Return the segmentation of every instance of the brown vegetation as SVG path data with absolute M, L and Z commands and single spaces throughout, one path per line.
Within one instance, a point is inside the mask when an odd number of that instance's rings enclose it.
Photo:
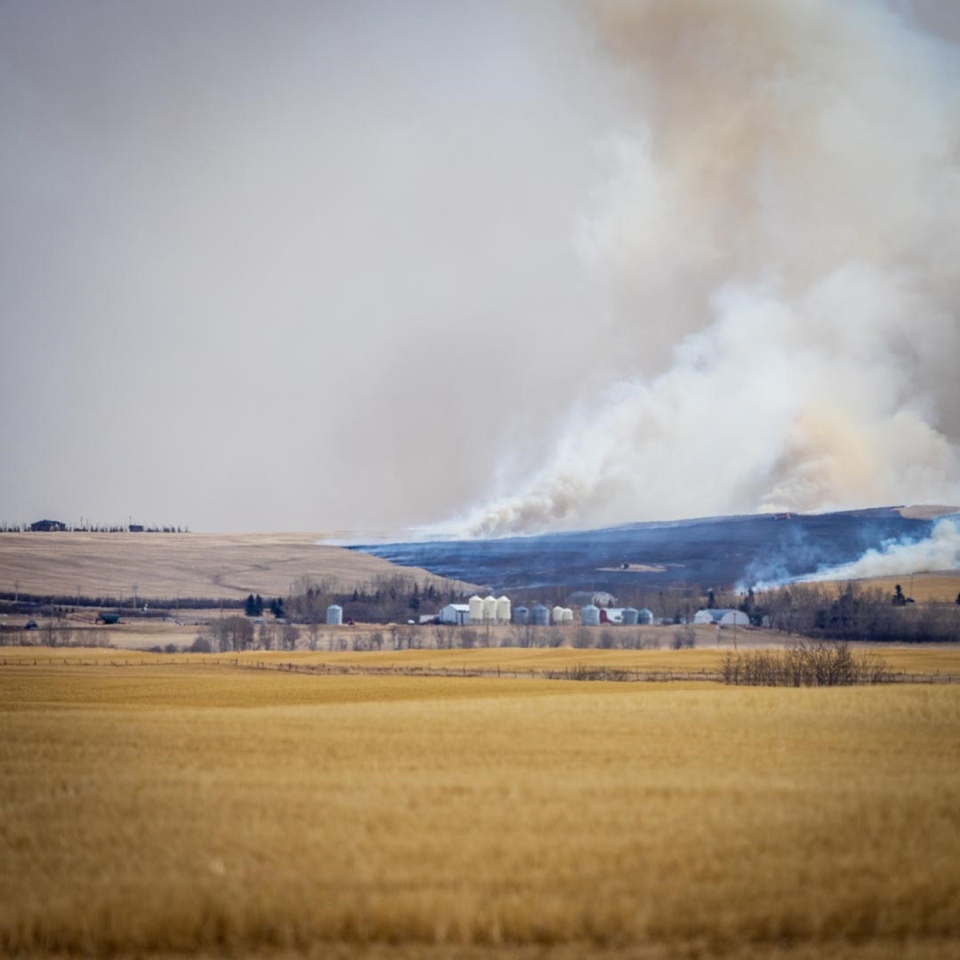
M 960 938 L 960 768 L 960 686 L 777 690 L 706 685 L 611 684 L 302 675 L 186 664 L 116 668 L 58 664 L 55 651 L 13 652 L 41 662 L 0 668 L 0 765 L 4 785 L 0 841 L 0 953 L 116 955 L 305 952 L 317 956 L 537 957 L 610 956 L 847 957 L 944 956 Z M 650 651 L 655 656 L 700 656 L 694 651 Z
M 19 593 L 41 596 L 132 598 L 135 586 L 138 598 L 173 600 L 177 597 L 204 597 L 242 600 L 251 592 L 284 597 L 298 579 L 337 581 L 343 588 L 361 587 L 377 579 L 403 575 L 423 585 L 431 583 L 447 586 L 450 582 L 418 568 L 404 568 L 364 553 L 317 543 L 318 534 L 125 534 L 70 532 L 61 534 L 12 533 L 0 535 L 0 591 L 12 593 L 19 582 Z
M 721 660 L 720 672 L 724 683 L 736 685 L 761 686 L 845 686 L 861 684 L 876 684 L 890 682 L 892 675 L 886 660 L 874 650 L 852 650 L 846 643 L 811 642 L 794 643 L 780 649 L 756 650 L 744 652 L 727 652 Z

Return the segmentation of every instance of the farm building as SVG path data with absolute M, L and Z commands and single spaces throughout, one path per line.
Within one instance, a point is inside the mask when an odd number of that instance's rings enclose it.
M 617 602 L 616 597 L 605 591 L 576 591 L 569 596 L 569 603 L 576 605 L 594 605 L 600 607 L 609 607 Z
M 45 519 L 31 523 L 30 530 L 34 532 L 57 532 L 66 530 L 66 524 L 60 521 Z
M 327 607 L 326 616 L 326 621 L 327 625 L 342 625 L 343 619 L 343 610 L 341 606 L 337 604 L 332 604 Z
M 573 620 L 573 613 L 572 608 L 555 605 L 551 611 L 551 620 L 554 625 L 561 625 L 572 624 Z
M 597 606 L 593 604 L 589 604 L 581 608 L 581 621 L 584 626 L 599 626 L 600 620 L 601 609 Z
M 469 598 L 468 607 L 468 619 L 462 622 L 477 624 L 482 624 L 484 617 L 484 599 L 476 595 Z M 460 622 L 458 621 L 449 621 L 452 622 Z
M 451 603 L 443 607 L 439 615 L 439 622 L 445 624 L 466 625 L 471 623 L 471 604 L 463 604 Z
M 550 622 L 550 608 L 542 604 L 538 603 L 532 608 L 531 615 L 532 624 L 539 626 L 548 626 Z
M 714 624 L 720 626 L 749 626 L 749 617 L 741 611 L 730 608 L 712 608 L 699 610 L 695 615 L 693 620 L 693 624 Z
M 639 610 L 633 607 L 617 608 L 613 607 L 605 608 L 600 607 L 599 612 L 599 622 L 605 624 L 640 625 L 648 625 L 653 623 L 653 612 L 646 608 Z

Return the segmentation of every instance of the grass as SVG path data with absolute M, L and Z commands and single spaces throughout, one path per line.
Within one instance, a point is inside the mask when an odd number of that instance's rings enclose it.
M 480 957 L 669 956 L 920 958 L 957 954 L 960 928 L 960 686 L 774 690 L 698 684 L 587 684 L 522 680 L 307 675 L 245 670 L 127 653 L 125 669 L 108 666 L 115 651 L 16 651 L 6 651 L 0 682 L 0 954 L 261 955 Z
M 711 647 L 677 650 L 666 648 L 644 650 L 549 648 L 505 648 L 384 650 L 379 652 L 331 651 L 256 651 L 216 654 L 158 654 L 127 647 L 116 649 L 25 647 L 0 648 L 0 665 L 71 666 L 76 664 L 132 667 L 138 664 L 154 667 L 193 664 L 210 668 L 213 664 L 274 666 L 354 668 L 414 673 L 428 670 L 492 674 L 499 670 L 504 678 L 542 677 L 547 674 L 580 668 L 638 671 L 645 676 L 659 674 L 678 676 L 718 672 L 723 655 L 733 650 L 727 643 L 718 648 Z M 960 679 L 960 646 L 933 645 L 851 644 L 851 650 L 880 654 L 893 674 L 907 674 L 919 677 Z M 131 643 L 154 643 L 177 636 L 187 644 L 196 630 L 180 628 L 179 634 L 123 634 Z M 117 636 L 112 628 L 101 632 L 112 638 Z M 362 628 L 342 628 L 351 636 Z M 781 646 L 784 641 L 783 635 L 773 634 Z
M 904 593 L 918 602 L 955 603 L 960 591 L 960 571 L 943 571 L 935 573 L 923 573 L 871 578 L 855 581 L 859 585 L 868 588 L 877 588 L 892 597 L 897 584 L 901 585 Z
M 330 577 L 348 589 L 377 579 L 406 573 L 422 583 L 445 581 L 421 569 L 401 567 L 367 554 L 317 543 L 320 534 L 234 534 L 72 533 L 5 533 L 0 536 L 0 581 L 7 592 L 19 581 L 20 594 L 130 598 L 136 583 L 138 597 L 173 600 L 177 597 L 244 598 L 253 591 L 268 596 L 286 595 L 294 581 L 304 576 L 319 582 Z

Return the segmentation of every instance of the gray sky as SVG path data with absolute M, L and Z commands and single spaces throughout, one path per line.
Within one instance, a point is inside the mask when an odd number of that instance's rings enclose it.
M 508 0 L 323 2 L 4 0 L 0 4 L 0 423 L 0 521 L 53 519 L 188 524 L 193 530 L 378 530 L 438 523 L 448 530 L 501 532 L 767 508 L 807 509 L 958 497 L 957 291 L 958 21 L 953 5 L 899 2 L 617 0 L 589 4 Z

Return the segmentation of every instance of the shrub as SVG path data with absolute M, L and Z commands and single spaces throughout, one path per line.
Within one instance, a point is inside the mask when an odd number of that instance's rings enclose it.
M 721 674 L 724 683 L 735 685 L 783 686 L 827 686 L 883 683 L 891 680 L 886 660 L 874 652 L 853 653 L 846 643 L 832 643 L 818 641 L 813 643 L 799 642 L 781 650 L 761 650 L 739 653 L 727 653 L 721 662 Z

